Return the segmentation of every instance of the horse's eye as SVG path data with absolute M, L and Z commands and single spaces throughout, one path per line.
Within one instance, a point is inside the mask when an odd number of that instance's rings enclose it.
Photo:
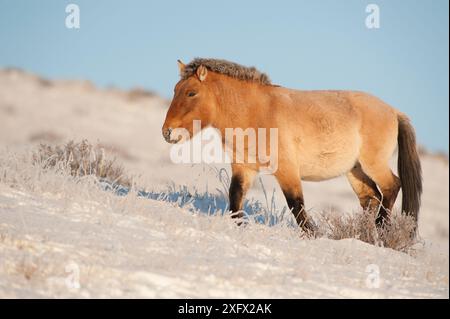
M 196 95 L 196 92 L 191 91 L 190 92 L 189 91 L 187 95 L 189 96 L 187 97 L 192 97 Z

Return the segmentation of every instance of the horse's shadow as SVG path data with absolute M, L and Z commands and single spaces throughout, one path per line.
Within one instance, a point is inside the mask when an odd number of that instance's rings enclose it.
M 166 190 L 162 191 L 146 191 L 140 190 L 136 191 L 137 196 L 155 200 L 162 201 L 174 204 L 179 207 L 184 208 L 193 213 L 199 213 L 209 215 L 222 215 L 230 213 L 228 196 L 218 189 L 218 194 L 213 194 L 209 192 L 205 192 L 201 193 L 196 191 L 190 192 L 186 186 L 181 186 L 177 188 L 174 186 L 168 186 Z M 259 201 L 251 199 L 244 201 L 243 208 L 245 219 L 252 220 L 257 223 L 272 226 L 284 220 L 286 210 L 286 206 L 279 212 L 272 204 L 270 208 L 266 207 Z M 106 191 L 110 191 L 119 196 L 125 196 L 129 194 L 132 189 L 104 180 L 100 181 L 100 187 Z

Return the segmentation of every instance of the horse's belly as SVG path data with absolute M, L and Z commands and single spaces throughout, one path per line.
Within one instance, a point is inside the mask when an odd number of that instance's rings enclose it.
M 309 156 L 301 156 L 300 167 L 300 173 L 302 180 L 309 181 L 320 181 L 330 179 L 346 173 L 353 168 L 358 159 L 359 153 L 359 143 L 355 143 L 352 145 L 336 145 L 332 148 L 320 150 L 316 153 Z

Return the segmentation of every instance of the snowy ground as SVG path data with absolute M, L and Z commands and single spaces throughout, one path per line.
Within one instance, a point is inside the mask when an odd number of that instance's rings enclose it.
M 0 70 L 0 208 L 0 297 L 233 297 L 316 298 L 320 297 L 403 298 L 448 298 L 449 263 L 448 258 L 448 175 L 448 164 L 439 159 L 428 156 L 423 158 L 425 188 L 419 230 L 424 242 L 411 255 L 366 244 L 355 239 L 336 241 L 327 239 L 305 240 L 297 230 L 281 225 L 273 227 L 251 223 L 245 227 L 236 227 L 229 217 L 195 214 L 169 203 L 137 197 L 134 193 L 121 197 L 101 189 L 90 179 L 75 180 L 67 176 L 37 169 L 22 160 L 28 149 L 40 142 L 55 143 L 84 138 L 100 143 L 117 155 L 131 174 L 139 174 L 139 184 L 148 189 L 162 189 L 170 182 L 214 193 L 221 185 L 212 169 L 201 165 L 191 166 L 173 165 L 168 158 L 169 146 L 163 142 L 160 131 L 165 112 L 165 101 L 156 97 L 137 97 L 114 90 L 98 90 L 84 82 L 47 82 L 28 74 L 13 70 Z M 358 209 L 357 200 L 344 178 L 327 182 L 305 184 L 305 197 L 311 212 L 328 210 L 349 211 Z M 267 177 L 262 180 L 269 193 L 274 188 L 277 207 L 285 204 L 273 179 Z M 257 183 L 250 193 L 251 197 L 263 200 L 261 189 Z

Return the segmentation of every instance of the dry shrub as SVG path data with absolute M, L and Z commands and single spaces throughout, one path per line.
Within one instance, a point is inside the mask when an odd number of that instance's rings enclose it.
M 156 95 L 154 92 L 148 91 L 144 89 L 140 88 L 134 88 L 132 89 L 126 93 L 126 96 L 128 100 L 133 102 L 136 101 L 147 98 L 152 98 L 156 96 Z
M 40 144 L 39 148 L 33 155 L 33 163 L 42 165 L 43 169 L 51 168 L 68 169 L 71 175 L 78 177 L 90 175 L 94 175 L 101 179 L 107 180 L 114 184 L 119 184 L 123 186 L 130 187 L 132 182 L 131 178 L 126 175 L 122 166 L 116 163 L 116 158 L 106 158 L 104 149 L 98 145 L 91 145 L 86 139 L 78 143 L 71 141 L 62 146 L 53 146 L 45 144 Z
M 62 140 L 63 138 L 60 134 L 50 131 L 42 131 L 40 132 L 35 133 L 31 135 L 30 134 L 29 141 L 31 142 L 44 141 L 52 143 L 54 143 Z
M 422 157 L 430 157 L 438 160 L 448 166 L 449 164 L 449 154 L 446 152 L 442 151 L 438 151 L 434 152 L 430 151 L 423 146 L 419 145 L 418 148 L 419 155 Z
M 376 213 L 366 211 L 362 211 L 357 213 L 342 215 L 333 212 L 329 214 L 323 214 L 319 216 L 319 224 L 320 232 L 326 237 L 337 240 L 348 238 L 355 238 L 367 243 L 392 249 L 404 252 L 408 252 L 417 242 L 417 238 L 414 236 L 416 223 L 413 217 L 403 214 L 393 213 L 389 222 L 385 223 L 382 227 L 377 227 L 375 222 L 376 218 Z
M 38 269 L 38 265 L 34 262 L 29 260 L 25 260 L 25 258 L 23 261 L 16 266 L 16 269 L 17 273 L 21 274 L 28 280 L 32 280 L 30 279 L 34 276 Z
M 38 77 L 37 80 L 38 84 L 43 87 L 48 88 L 53 86 L 53 82 L 47 79 Z
M 401 213 L 403 214 L 394 214 L 392 215 L 389 223 L 384 227 L 379 230 L 381 239 L 385 247 L 391 248 L 395 250 L 407 252 L 418 242 L 418 238 L 415 235 L 417 227 L 417 224 L 414 217 Z

